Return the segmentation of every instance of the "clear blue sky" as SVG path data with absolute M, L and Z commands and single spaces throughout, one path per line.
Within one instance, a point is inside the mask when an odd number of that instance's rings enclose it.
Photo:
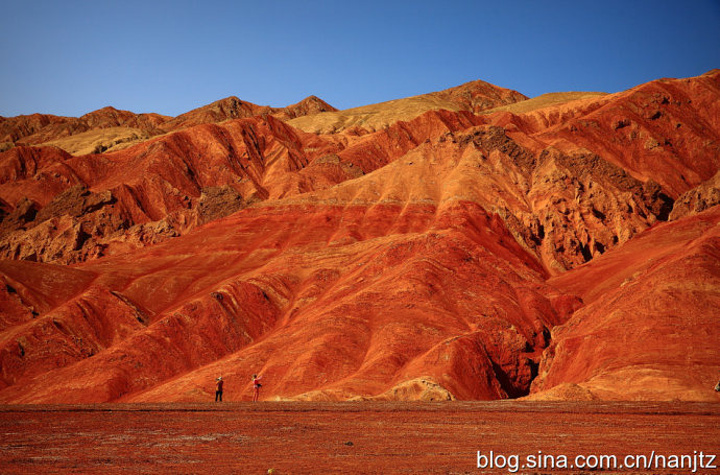
M 250 1 L 143 1 L 0 0 L 3 21 L 0 30 L 0 116 L 11 116 L 36 112 L 75 116 L 109 105 L 126 110 L 174 115 L 231 95 L 259 104 L 284 107 L 313 93 L 341 109 L 444 89 L 478 78 L 532 96 L 548 92 L 576 90 L 615 92 L 661 77 L 690 77 L 720 66 L 720 0 L 472 1 L 311 1 L 258 0 Z

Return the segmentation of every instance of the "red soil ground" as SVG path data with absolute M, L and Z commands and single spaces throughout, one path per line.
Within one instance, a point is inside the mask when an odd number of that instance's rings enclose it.
M 620 464 L 627 455 L 655 454 L 695 456 L 698 473 L 715 473 L 718 469 L 700 468 L 698 454 L 720 455 L 720 407 L 716 404 L 698 403 L 464 402 L 430 403 L 365 402 L 361 403 L 311 403 L 135 404 L 0 406 L 0 473 L 418 473 L 512 473 L 508 468 L 477 469 L 477 454 L 518 455 L 521 463 L 527 455 L 568 456 L 568 465 L 579 455 L 615 455 Z M 651 469 L 580 470 L 573 468 L 518 468 L 517 473 L 692 473 L 692 467 L 677 471 L 658 464 Z

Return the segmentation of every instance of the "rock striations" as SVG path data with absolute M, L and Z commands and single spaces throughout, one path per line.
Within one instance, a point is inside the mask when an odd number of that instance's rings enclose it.
M 0 257 L 0 403 L 147 401 L 210 401 L 216 376 L 224 375 L 227 400 L 251 399 L 250 374 L 262 373 L 264 400 L 405 400 L 504 399 L 719 400 L 713 389 L 720 367 L 720 207 L 720 69 L 695 78 L 657 80 L 617 94 L 581 93 L 554 94 L 534 99 L 479 81 L 439 92 L 341 111 L 313 96 L 286 108 L 259 106 L 231 97 L 172 118 L 105 108 L 77 119 L 37 114 L 0 120 Z

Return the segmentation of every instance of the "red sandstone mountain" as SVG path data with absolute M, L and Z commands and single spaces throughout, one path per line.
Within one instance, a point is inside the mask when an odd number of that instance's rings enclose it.
M 280 112 L 230 98 L 165 121 L 160 127 L 169 132 L 116 151 L 74 157 L 53 147 L 18 146 L 0 154 L 0 279 L 0 402 L 181 401 L 208 400 L 216 376 L 224 375 L 228 400 L 250 398 L 249 375 L 262 372 L 264 397 L 306 399 L 494 399 L 507 397 L 718 400 L 712 389 L 720 366 L 719 334 L 720 252 L 717 176 L 720 165 L 720 70 L 696 78 L 659 80 L 616 94 L 570 94 L 534 99 L 478 81 L 444 91 L 346 111 L 335 111 L 314 97 Z
M 193 110 L 168 121 L 162 125 L 165 131 L 173 131 L 207 123 L 216 123 L 232 119 L 271 115 L 284 120 L 296 118 L 304 115 L 336 110 L 336 109 L 315 96 L 311 96 L 298 103 L 282 108 L 275 108 L 268 106 L 260 106 L 237 98 L 233 96 Z
M 206 123 L 215 123 L 237 118 L 245 118 L 269 114 L 284 120 L 336 109 L 315 96 L 310 96 L 300 102 L 283 108 L 256 105 L 233 97 L 227 98 L 199 108 L 174 118 L 157 114 L 138 114 L 107 107 L 86 114 L 78 118 L 39 114 L 6 118 L 0 116 L 0 152 L 16 146 L 48 144 L 57 146 L 67 151 L 74 149 L 85 150 L 84 144 L 90 140 L 98 141 L 98 133 L 92 135 L 88 132 L 109 129 L 118 129 L 112 138 L 102 137 L 91 152 L 104 152 L 121 141 L 135 143 L 166 132 Z
M 141 129 L 152 134 L 160 133 L 158 127 L 170 118 L 157 114 L 137 114 L 127 111 L 122 111 L 109 107 L 98 110 L 84 115 L 79 118 L 71 118 L 40 114 L 0 119 L 0 142 L 13 143 L 20 145 L 36 145 L 85 132 L 89 130 L 116 127 L 129 127 Z

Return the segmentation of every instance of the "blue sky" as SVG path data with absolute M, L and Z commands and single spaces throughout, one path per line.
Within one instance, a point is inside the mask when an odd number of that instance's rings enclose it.
M 578 90 L 615 92 L 661 77 L 690 77 L 720 66 L 720 0 L 484 1 L 359 1 L 158 1 L 64 1 L 0 0 L 3 20 L 0 35 L 3 66 L 0 70 L 0 114 L 5 117 L 38 112 L 75 117 L 108 105 L 127 110 L 175 115 L 231 95 L 259 104 L 285 106 L 314 94 L 341 109 L 444 89 L 478 78 L 532 96 L 548 92 Z

